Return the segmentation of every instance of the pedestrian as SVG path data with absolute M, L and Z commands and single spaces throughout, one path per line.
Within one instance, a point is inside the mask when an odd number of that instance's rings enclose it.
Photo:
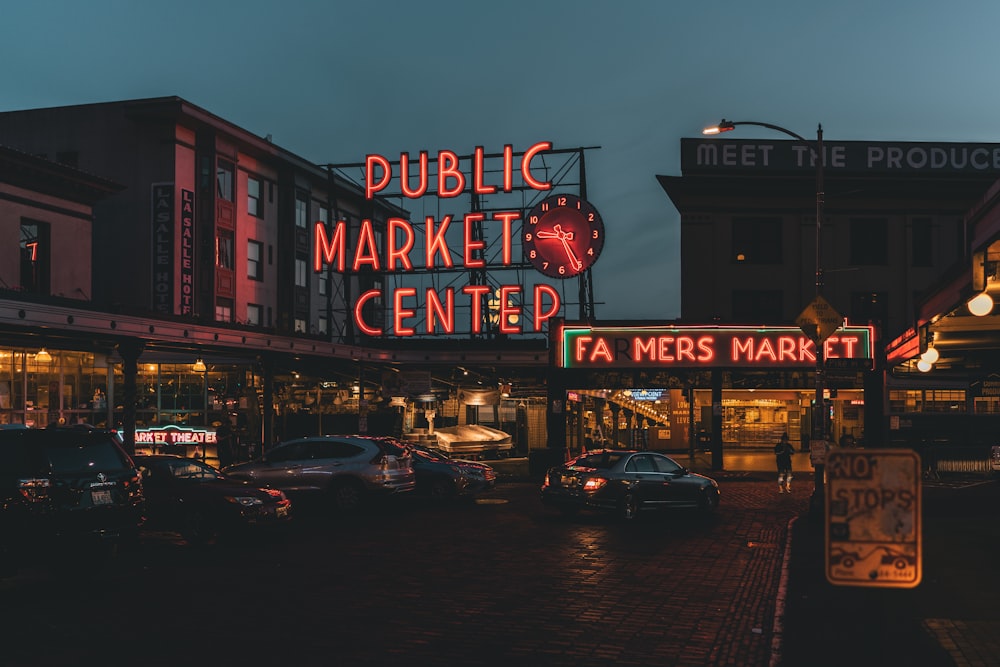
M 778 483 L 779 493 L 791 493 L 792 469 L 792 463 L 791 456 L 795 451 L 789 441 L 787 433 L 783 433 L 780 438 L 774 449 L 776 457 L 776 462 L 778 474 Z

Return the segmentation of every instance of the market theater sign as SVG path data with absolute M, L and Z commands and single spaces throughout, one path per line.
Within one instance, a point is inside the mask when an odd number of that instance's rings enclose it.
M 647 327 L 578 327 L 567 325 L 559 330 L 559 365 L 564 368 L 660 367 L 768 367 L 783 368 L 816 366 L 816 344 L 797 327 L 699 327 L 677 326 Z M 844 359 L 872 360 L 874 335 L 871 327 L 844 326 L 823 342 L 823 352 L 825 360 Z
M 500 224 L 501 246 L 500 261 L 490 260 L 492 266 L 513 267 L 513 222 L 521 218 L 519 211 L 497 211 L 488 220 L 483 212 L 467 212 L 459 222 L 446 214 L 440 221 L 426 215 L 422 257 L 413 257 L 418 233 L 408 220 L 391 216 L 387 221 L 385 234 L 380 236 L 369 218 L 361 221 L 353 251 L 348 248 L 348 228 L 345 220 L 338 221 L 329 234 L 322 221 L 314 224 L 313 269 L 318 273 L 328 266 L 339 272 L 358 272 L 365 268 L 379 272 L 430 272 L 440 269 L 451 269 L 456 266 L 445 234 L 454 226 L 462 229 L 460 269 L 486 269 L 486 242 L 476 237 L 475 230 L 480 223 Z M 495 291 L 490 285 L 467 285 L 458 289 L 449 287 L 440 292 L 428 287 L 421 296 L 415 286 L 394 289 L 391 300 L 385 299 L 381 290 L 369 290 L 359 295 L 353 306 L 353 320 L 359 330 L 368 336 L 384 336 L 386 331 L 365 321 L 362 308 L 369 302 L 392 303 L 392 335 L 411 336 L 418 333 L 409 321 L 417 317 L 416 302 L 422 296 L 424 325 L 422 333 L 454 333 L 456 299 L 467 300 L 470 307 L 470 332 L 481 333 L 483 320 L 482 304 Z M 472 157 L 472 169 L 469 177 L 459 168 L 460 157 L 448 149 L 439 152 L 436 161 L 436 196 L 443 199 L 457 197 L 469 190 L 480 195 L 514 191 L 516 172 L 525 186 L 538 191 L 551 190 L 552 184 L 534 177 L 531 170 L 531 158 L 552 148 L 551 142 L 539 142 L 529 147 L 517 161 L 512 146 L 504 146 L 498 183 L 488 183 L 484 149 L 478 146 Z M 367 155 L 365 166 L 365 195 L 371 200 L 397 177 L 402 196 L 419 199 L 428 193 L 431 169 L 428 152 L 421 152 L 414 165 L 408 154 L 401 154 L 395 174 L 392 162 L 380 155 Z M 498 319 L 499 334 L 522 334 L 519 303 L 522 285 L 500 286 Z M 560 312 L 561 305 L 558 291 L 553 286 L 541 283 L 533 286 L 533 332 L 541 332 L 549 320 Z M 378 247 L 375 240 L 380 237 L 385 239 L 383 248 Z

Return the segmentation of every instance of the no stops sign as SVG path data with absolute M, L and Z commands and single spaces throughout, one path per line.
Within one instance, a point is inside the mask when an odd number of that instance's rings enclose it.
M 913 588 L 921 581 L 921 510 L 920 463 L 917 453 L 907 450 L 879 450 L 831 449 L 826 456 L 826 577 L 834 585 Z

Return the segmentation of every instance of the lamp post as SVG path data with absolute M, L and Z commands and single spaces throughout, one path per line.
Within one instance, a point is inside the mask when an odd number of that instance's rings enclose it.
M 824 165 L 822 124 L 818 124 L 815 142 L 811 142 L 800 135 L 785 128 L 773 124 L 753 121 L 728 121 L 724 119 L 717 125 L 703 129 L 703 135 L 714 135 L 733 130 L 739 125 L 753 125 L 777 131 L 792 137 L 808 145 L 813 152 L 816 169 L 815 276 L 815 294 L 818 299 L 823 296 L 823 274 L 821 260 L 821 235 L 824 200 Z M 823 347 L 823 341 L 819 340 L 819 325 L 816 332 L 815 392 L 812 432 L 812 440 L 826 441 L 828 428 L 824 395 L 825 383 L 825 363 Z M 812 507 L 814 511 L 822 509 L 824 496 L 824 463 L 814 464 L 815 480 Z

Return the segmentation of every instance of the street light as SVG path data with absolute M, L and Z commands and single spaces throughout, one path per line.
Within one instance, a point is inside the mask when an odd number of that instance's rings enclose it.
M 824 199 L 824 166 L 822 125 L 818 124 L 816 140 L 812 142 L 800 135 L 785 128 L 773 124 L 753 121 L 729 121 L 722 119 L 718 125 L 705 128 L 703 134 L 714 135 L 733 130 L 739 125 L 753 125 L 777 131 L 792 137 L 808 145 L 814 153 L 814 160 L 816 167 L 816 214 L 815 247 L 815 294 L 818 299 L 823 296 L 823 275 L 821 261 L 821 235 Z M 819 327 L 817 324 L 815 379 L 815 393 L 812 440 L 826 440 L 827 424 L 825 400 L 825 364 L 822 341 L 819 340 Z M 813 497 L 813 507 L 823 507 L 824 464 L 815 464 L 815 489 Z

